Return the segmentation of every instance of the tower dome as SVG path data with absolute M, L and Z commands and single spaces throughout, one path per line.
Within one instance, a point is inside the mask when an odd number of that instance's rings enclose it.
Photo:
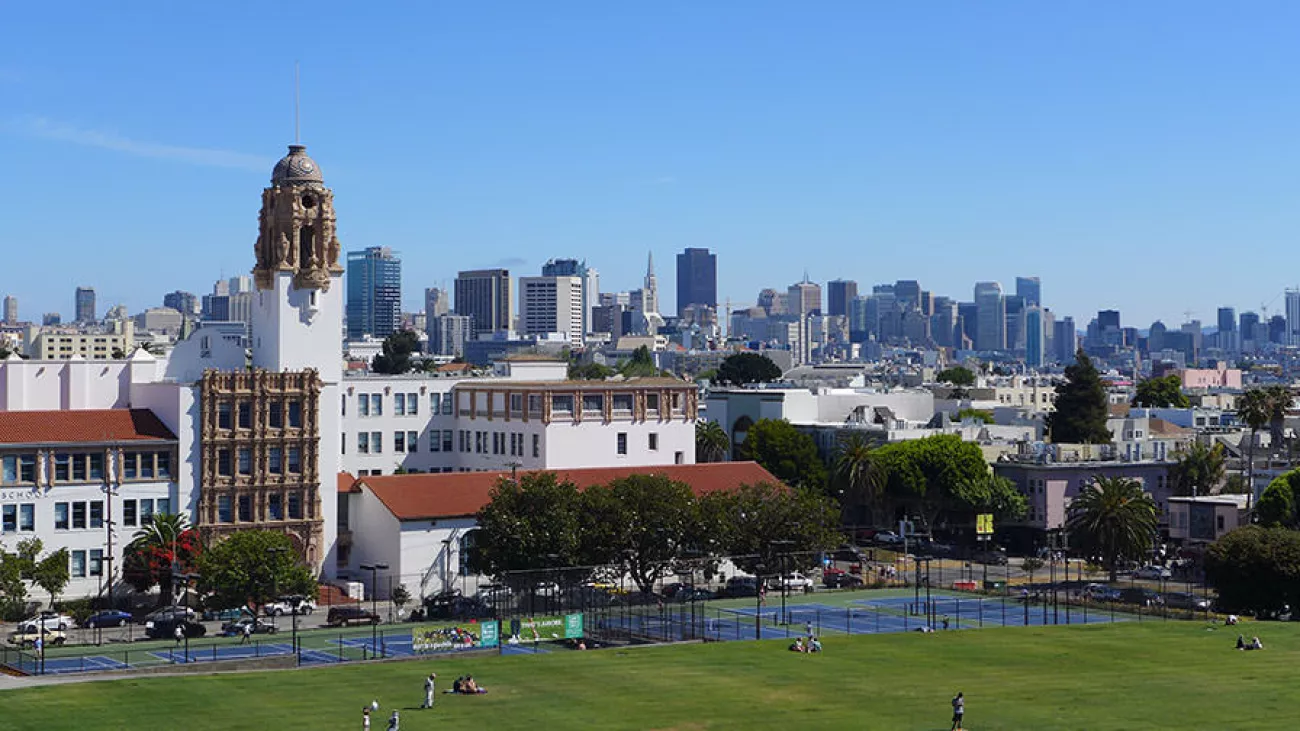
M 316 164 L 306 153 L 306 146 L 295 144 L 289 146 L 289 153 L 276 163 L 272 173 L 271 180 L 272 186 L 287 185 L 298 185 L 314 183 L 323 184 L 323 179 L 319 168 Z

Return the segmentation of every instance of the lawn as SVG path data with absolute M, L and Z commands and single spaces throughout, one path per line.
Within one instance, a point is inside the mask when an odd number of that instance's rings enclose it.
M 1233 629 L 1188 622 L 1130 622 L 1108 625 L 828 637 L 823 655 L 801 655 L 785 651 L 785 641 L 737 642 L 519 656 L 359 664 L 279 672 L 134 679 L 50 686 L 0 692 L 5 729 L 319 729 L 360 728 L 360 708 L 373 697 L 381 702 L 380 718 L 401 709 L 404 729 L 777 729 L 947 729 L 950 698 L 958 689 L 966 693 L 968 726 L 976 730 L 1025 729 L 1291 728 L 1300 697 L 1292 672 L 1300 654 L 1300 627 L 1275 623 L 1247 625 L 1246 632 L 1261 635 L 1268 649 L 1261 652 L 1235 652 Z M 438 709 L 420 712 L 422 674 L 435 670 L 444 686 L 456 675 L 470 671 L 491 693 L 477 697 L 438 696 Z

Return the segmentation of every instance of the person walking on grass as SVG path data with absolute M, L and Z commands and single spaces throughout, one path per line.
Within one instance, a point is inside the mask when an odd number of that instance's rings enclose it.
M 952 722 L 951 731 L 962 731 L 963 726 L 964 708 L 964 699 L 962 691 L 958 693 L 952 700 L 953 715 Z
M 250 641 L 253 630 L 253 622 L 251 621 L 244 624 L 242 628 L 242 633 L 241 644 L 246 644 Z
M 184 638 L 184 631 L 181 623 L 177 623 L 174 629 L 174 637 L 176 645 L 179 646 L 183 642 Z
M 371 731 L 371 710 L 369 706 L 363 708 L 362 731 Z
M 435 695 L 435 689 L 436 673 L 430 673 L 426 679 L 424 684 L 425 696 L 425 701 L 421 708 L 433 708 Z

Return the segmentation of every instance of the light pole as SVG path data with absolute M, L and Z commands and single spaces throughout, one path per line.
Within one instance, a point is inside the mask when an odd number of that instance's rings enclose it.
M 779 569 L 781 576 L 779 577 L 781 593 L 781 607 L 780 624 L 785 625 L 790 624 L 787 612 L 787 597 L 789 569 L 787 563 L 789 556 L 789 548 L 795 542 L 787 539 L 770 540 L 769 545 L 777 547 L 782 550 L 777 556 Z
M 386 570 L 390 567 L 384 563 L 371 563 L 369 564 L 361 564 L 359 568 L 366 571 L 370 571 L 372 575 L 371 593 L 372 611 L 372 643 L 371 647 L 372 655 L 377 645 L 377 626 L 378 622 L 377 605 L 377 571 Z
M 196 573 L 189 573 L 179 574 L 173 573 L 174 589 L 185 591 L 185 596 L 183 601 L 183 605 L 187 611 L 184 614 L 184 618 L 181 623 L 184 646 L 184 657 L 187 664 L 190 660 L 188 645 L 189 634 L 185 629 L 185 624 L 188 620 L 188 588 L 192 582 L 197 581 L 201 576 Z
M 762 563 L 755 565 L 756 583 L 756 603 L 755 626 L 755 640 L 761 639 L 762 613 L 763 591 L 763 574 L 767 567 Z
M 278 561 L 288 550 L 285 546 L 268 547 L 267 552 L 270 559 L 270 569 L 272 573 L 272 598 L 278 600 Z M 278 628 L 276 625 L 275 614 L 271 613 L 272 626 Z M 256 623 L 256 616 L 253 621 Z
M 450 592 L 448 581 L 452 539 L 446 538 L 441 540 L 443 548 L 442 554 L 443 558 L 442 585 L 443 583 L 442 593 L 446 594 Z

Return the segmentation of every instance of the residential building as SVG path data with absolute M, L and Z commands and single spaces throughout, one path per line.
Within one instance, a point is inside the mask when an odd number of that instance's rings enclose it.
M 682 253 L 677 255 L 677 312 L 679 316 L 689 304 L 702 304 L 716 308 L 718 304 L 717 297 L 717 256 L 705 248 L 686 248 Z
M 369 336 L 382 339 L 398 331 L 401 324 L 401 261 L 389 247 L 369 247 L 362 251 L 347 252 L 347 289 L 346 316 L 348 340 L 359 340 Z
M 472 317 L 474 335 L 479 336 L 510 331 L 513 306 L 510 272 L 505 269 L 459 271 L 454 287 L 455 314 Z
M 81 323 L 90 323 L 96 321 L 96 297 L 95 290 L 90 287 L 77 287 L 75 293 L 74 311 L 75 313 L 75 321 Z
M 135 347 L 134 322 L 128 321 L 124 323 L 115 323 L 113 327 L 97 326 L 85 329 L 43 328 L 32 328 L 22 351 L 34 360 L 65 360 L 73 358 L 83 358 L 89 360 L 108 360 L 131 354 Z
M 1186 497 L 1172 497 L 1168 499 L 1168 516 L 1169 538 L 1184 546 L 1210 544 L 1239 527 L 1249 524 L 1248 495 L 1225 494 L 1210 496 Z
M 584 344 L 582 278 L 577 276 L 520 277 L 520 320 L 523 332 L 530 335 L 561 334 L 575 347 L 580 347 Z

